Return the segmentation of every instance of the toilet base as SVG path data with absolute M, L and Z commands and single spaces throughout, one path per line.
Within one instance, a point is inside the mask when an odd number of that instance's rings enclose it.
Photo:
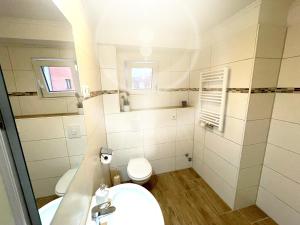
M 145 180 L 138 181 L 131 179 L 132 182 L 139 185 L 142 185 L 146 183 L 150 180 L 151 176 Z

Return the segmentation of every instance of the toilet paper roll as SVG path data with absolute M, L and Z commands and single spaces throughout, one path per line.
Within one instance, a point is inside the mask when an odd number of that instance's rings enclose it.
M 111 163 L 112 157 L 112 155 L 106 154 L 102 154 L 101 157 L 101 163 L 106 164 L 107 164 Z

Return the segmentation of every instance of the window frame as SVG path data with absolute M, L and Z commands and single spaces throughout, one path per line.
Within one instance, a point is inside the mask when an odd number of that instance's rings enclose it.
M 143 94 L 155 91 L 157 90 L 157 63 L 154 61 L 126 61 L 125 64 L 125 71 L 126 77 L 125 79 L 127 91 L 132 94 Z M 151 68 L 152 70 L 152 75 L 151 88 L 147 89 L 133 89 L 132 86 L 132 74 L 131 72 L 133 68 Z
M 46 58 L 34 58 L 33 57 L 32 62 L 37 80 L 38 92 L 41 96 L 46 98 L 59 97 L 74 97 L 76 92 L 80 92 L 79 74 L 78 73 L 76 67 L 76 62 L 72 59 L 58 59 L 50 58 L 52 59 Z M 46 67 L 44 66 L 53 67 L 70 67 L 71 69 L 72 74 L 72 78 L 74 85 L 74 89 L 76 90 L 51 92 L 48 88 L 48 84 L 45 78 L 44 73 L 42 69 L 42 67 Z

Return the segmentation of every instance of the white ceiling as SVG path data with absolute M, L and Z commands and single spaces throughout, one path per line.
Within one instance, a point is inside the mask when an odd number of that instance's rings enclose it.
M 255 0 L 85 0 L 84 2 L 86 5 L 88 10 L 94 21 L 98 22 L 100 25 L 107 24 L 114 26 L 139 26 L 142 24 L 154 27 L 156 26 L 165 27 L 169 29 L 181 27 L 195 26 L 202 31 L 207 29 L 217 24 L 224 19 L 230 16 L 242 8 L 248 5 Z
M 170 42 L 175 42 L 171 45 L 177 45 L 177 43 L 188 43 L 192 40 L 197 40 L 202 33 L 251 3 L 256 0 L 77 0 L 82 2 L 85 11 L 92 20 L 96 28 L 96 37 L 99 42 L 104 43 L 127 44 L 133 44 L 153 41 L 165 46 L 168 46 Z M 66 21 L 61 12 L 57 9 L 52 0 L 0 0 L 0 16 L 45 20 Z M 68 0 L 70 4 L 76 0 Z
M 66 21 L 65 20 L 65 19 L 61 12 L 60 12 L 52 1 L 53 0 L 0 0 L 0 17 L 11 17 L 31 19 L 44 20 Z

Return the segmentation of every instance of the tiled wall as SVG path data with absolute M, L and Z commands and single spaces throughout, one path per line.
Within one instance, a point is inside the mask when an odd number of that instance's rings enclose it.
M 230 207 L 234 208 L 240 168 L 240 160 L 243 148 L 247 118 L 247 114 L 249 97 L 249 89 L 251 86 L 252 73 L 254 65 L 257 33 L 258 28 L 257 21 L 259 6 L 254 5 L 241 11 L 237 14 L 211 32 L 216 41 L 211 43 L 210 46 L 197 53 L 195 61 L 206 62 L 201 64 L 191 72 L 194 85 L 199 82 L 200 73 L 208 68 L 212 69 L 226 67 L 230 68 L 230 75 L 228 87 L 228 93 L 224 131 L 223 133 L 207 128 L 205 129 L 201 127 L 196 114 L 195 126 L 194 149 L 194 156 L 193 167 L 208 183 Z M 191 92 L 189 97 L 194 99 L 195 104 L 197 107 L 197 92 Z M 256 136 L 249 136 L 249 143 L 255 141 Z M 227 30 L 221 26 L 232 28 Z M 218 34 L 222 34 L 222 39 Z M 239 90 L 233 92 L 232 89 Z
M 191 54 L 191 50 L 163 49 L 159 49 L 153 48 L 151 56 L 150 56 L 145 59 L 154 61 L 157 65 L 157 71 L 155 71 L 156 91 L 136 94 L 130 94 L 129 100 L 132 109 L 144 109 L 175 106 L 181 106 L 182 101 L 188 101 L 188 92 L 190 76 Z M 131 47 L 118 47 L 106 45 L 99 45 L 99 59 L 101 71 L 101 80 L 103 90 L 117 90 L 126 91 L 125 74 L 125 61 L 138 61 L 145 60 L 144 56 L 141 55 L 139 48 Z M 106 94 L 103 96 L 104 102 L 105 113 L 115 113 L 120 112 L 119 93 L 112 94 Z
M 205 66 L 210 68 L 229 67 L 230 73 L 224 134 L 216 131 L 199 127 L 196 116 L 194 152 L 195 158 L 194 167 L 223 199 L 231 208 L 240 208 L 255 204 L 257 195 L 265 149 L 267 140 L 274 98 L 274 93 L 279 71 L 286 30 L 284 23 L 286 12 L 288 8 L 288 3 L 283 1 L 272 5 L 272 1 L 257 1 L 239 12 L 210 32 L 210 37 L 215 37 L 215 41 L 210 43 L 211 62 Z M 281 15 L 275 18 L 269 10 L 275 10 Z M 208 50 L 205 49 L 197 55 L 203 58 Z M 196 76 L 199 80 L 199 69 L 192 72 Z
M 76 99 L 72 97 L 56 98 L 42 98 L 37 95 L 37 83 L 32 64 L 32 58 L 71 58 L 75 59 L 74 50 L 70 48 L 44 46 L 37 46 L 20 44 L 16 45 L 10 45 L 4 45 L 0 46 L 0 62 L 3 72 L 13 110 L 15 116 L 43 114 L 66 113 L 72 113 L 77 112 Z
M 157 174 L 191 167 L 192 163 L 188 159 L 188 157 L 192 157 L 193 147 L 194 119 L 194 108 L 179 108 L 175 109 L 164 109 L 137 111 L 125 113 L 126 112 L 106 115 L 106 125 L 108 146 L 114 150 L 111 167 L 118 169 L 121 173 L 123 180 L 129 180 L 126 169 L 128 162 L 131 158 L 144 157 L 149 160 L 153 167 L 153 171 Z M 190 154 L 187 158 L 184 154 Z
M 87 141 L 86 130 L 83 116 L 80 115 L 76 116 L 46 117 L 23 119 L 17 119 L 16 122 L 25 158 L 34 192 L 36 198 L 47 196 L 55 194 L 55 186 L 60 177 L 69 169 L 79 167 L 80 163 L 84 156 L 87 145 Z M 74 138 L 75 137 L 70 136 L 70 129 L 74 129 L 74 127 L 78 127 L 78 136 Z
M 117 48 L 117 69 L 119 80 L 119 86 L 121 90 L 127 90 L 126 83 L 125 65 L 126 61 L 138 61 L 145 60 L 154 61 L 157 65 L 157 70 L 154 75 L 156 82 L 155 84 L 157 91 L 149 93 L 135 94 L 131 94 L 129 99 L 132 109 L 138 109 L 173 106 L 181 106 L 181 101 L 188 101 L 189 76 L 191 60 L 191 51 L 187 50 L 167 49 L 152 49 L 152 52 L 150 56 L 145 57 L 141 54 L 141 50 L 138 48 Z
M 300 153 L 299 149 L 300 143 L 299 139 L 300 135 L 300 98 L 299 91 L 288 93 L 276 93 L 273 110 L 271 120 L 271 124 L 267 142 L 266 152 L 262 172 L 257 201 L 257 205 L 261 208 L 278 223 L 282 225 L 294 225 L 299 224 L 300 218 Z M 295 1 L 290 9 L 287 34 L 277 87 L 280 88 L 300 88 L 299 72 L 300 48 L 299 37 L 300 39 L 300 27 L 299 25 L 300 1 Z

